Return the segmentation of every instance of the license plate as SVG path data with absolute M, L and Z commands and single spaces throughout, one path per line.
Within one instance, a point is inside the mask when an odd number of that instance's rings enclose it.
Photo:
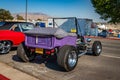
M 41 48 L 37 48 L 36 47 L 35 52 L 39 54 L 43 54 L 43 49 Z

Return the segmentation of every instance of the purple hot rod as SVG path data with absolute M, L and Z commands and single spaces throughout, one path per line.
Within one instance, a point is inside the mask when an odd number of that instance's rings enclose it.
M 92 48 L 90 45 L 91 39 L 85 39 L 81 32 L 81 30 L 77 20 L 77 18 L 53 18 L 53 24 L 52 22 L 53 27 L 43 28 L 36 28 L 25 32 L 26 37 L 25 42 L 24 42 L 19 46 L 17 50 L 17 54 L 23 61 L 27 62 L 35 59 L 36 55 L 36 54 L 40 54 L 41 56 L 46 57 L 44 56 L 56 55 L 57 59 L 57 63 L 67 71 L 69 71 L 73 70 L 76 66 L 78 61 L 78 57 L 82 56 L 82 55 L 87 53 L 88 51 L 92 52 L 93 55 L 99 56 L 102 50 L 102 46 L 100 41 L 95 41 L 92 46 Z

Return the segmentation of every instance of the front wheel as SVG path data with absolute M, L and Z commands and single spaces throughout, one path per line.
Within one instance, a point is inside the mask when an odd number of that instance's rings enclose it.
M 66 45 L 67 46 L 64 46 L 62 47 L 57 55 L 57 60 L 58 64 L 62 67 L 67 71 L 71 71 L 72 70 L 76 67 L 78 60 L 78 55 L 75 47 Z
M 12 44 L 10 41 L 0 41 L 0 52 L 1 54 L 8 53 L 10 51 Z
M 25 62 L 28 62 L 34 60 L 36 56 L 36 54 L 32 52 L 28 49 L 27 48 L 24 43 L 22 43 L 18 46 L 17 51 L 17 56 L 22 60 Z
M 101 54 L 102 50 L 102 45 L 100 41 L 95 41 L 93 44 L 92 49 L 93 55 L 98 56 Z

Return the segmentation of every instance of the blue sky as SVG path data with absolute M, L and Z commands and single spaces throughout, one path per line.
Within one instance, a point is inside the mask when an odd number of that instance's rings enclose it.
M 100 17 L 96 12 L 95 14 L 94 8 L 93 8 L 91 3 L 90 0 L 28 0 L 28 12 L 41 12 L 49 15 L 53 17 L 72 17 L 87 18 L 93 19 L 93 21 L 97 22 L 101 21 L 99 22 L 105 21 L 98 18 Z M 12 13 L 22 13 L 20 12 L 24 13 L 25 11 L 25 5 L 26 0 L 1 0 L 0 4 L 0 8 L 3 8 L 8 10 Z

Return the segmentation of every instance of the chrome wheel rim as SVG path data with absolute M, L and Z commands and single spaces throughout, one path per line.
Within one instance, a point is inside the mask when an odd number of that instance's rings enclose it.
M 97 53 L 100 53 L 101 52 L 101 48 L 99 44 L 97 47 Z
M 77 55 L 75 51 L 71 51 L 73 52 L 69 53 L 68 58 L 68 63 L 70 67 L 74 67 L 76 65 L 77 59 Z
M 11 48 L 11 43 L 8 41 L 0 41 L 0 53 L 5 53 L 9 52 L 9 51 Z

